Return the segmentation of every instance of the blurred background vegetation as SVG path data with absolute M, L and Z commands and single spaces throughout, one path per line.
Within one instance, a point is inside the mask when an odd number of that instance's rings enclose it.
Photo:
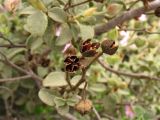
M 154 10 L 145 13 L 121 24 L 117 24 L 117 26 L 109 31 L 96 36 L 94 31 L 96 27 L 113 19 L 129 10 L 136 9 L 144 6 L 142 0 L 55 0 L 0 0 L 0 120 L 131 120 L 160 120 L 160 19 L 155 15 Z M 86 98 L 92 101 L 92 110 L 87 111 L 87 113 L 83 115 L 76 110 L 75 105 L 79 102 L 79 97 L 83 93 L 84 83 L 78 88 L 70 92 L 67 91 L 68 85 L 65 80 L 64 64 L 64 60 L 68 55 L 69 48 L 74 47 L 77 56 L 81 56 L 79 45 L 80 43 L 79 37 L 83 40 L 91 39 L 92 41 L 101 43 L 105 39 L 114 40 L 119 47 L 115 55 L 102 55 L 97 62 L 93 63 L 88 70 L 85 77 L 88 84 L 86 90 Z M 70 74 L 71 85 L 75 85 L 77 81 L 81 78 L 82 74 L 81 69 L 76 72 Z M 81 63 L 85 65 L 91 58 L 87 58 Z

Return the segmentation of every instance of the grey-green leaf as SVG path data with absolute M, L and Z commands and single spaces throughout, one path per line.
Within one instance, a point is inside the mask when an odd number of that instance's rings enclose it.
M 89 88 L 93 91 L 98 92 L 105 92 L 106 90 L 106 86 L 103 84 L 94 84 Z
M 34 36 L 42 36 L 44 33 L 47 27 L 48 21 L 46 14 L 42 13 L 44 12 L 38 11 L 28 17 L 27 20 L 27 22 L 25 26 L 24 25 L 25 30 L 26 30 L 32 34 Z
M 52 8 L 48 13 L 48 16 L 52 19 L 57 22 L 63 23 L 67 22 L 67 15 L 65 11 L 61 8 L 57 7 Z
M 49 91 L 49 90 L 45 88 L 41 88 L 38 94 L 38 95 L 41 100 L 41 101 L 50 106 L 54 106 L 55 105 L 54 100 L 55 96 L 50 92 L 52 91 Z
M 65 45 L 67 43 L 72 39 L 72 33 L 68 25 L 66 24 L 64 24 L 60 27 L 62 27 L 61 30 L 60 36 L 57 38 L 56 45 L 59 46 Z
M 48 87 L 58 87 L 67 85 L 67 83 L 65 79 L 65 73 L 63 72 L 53 72 L 49 73 L 47 77 L 43 80 L 43 86 Z
M 80 35 L 84 41 L 85 40 L 91 38 L 91 40 L 94 36 L 94 27 L 92 26 L 79 24 L 81 25 L 79 25 L 80 29 Z

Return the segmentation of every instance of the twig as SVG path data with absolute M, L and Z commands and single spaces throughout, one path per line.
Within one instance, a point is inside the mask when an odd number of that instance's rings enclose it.
M 136 0 L 136 2 L 135 0 L 127 10 L 129 10 L 136 5 L 137 2 L 138 4 L 139 0 Z
M 6 113 L 6 117 L 9 119 L 9 118 L 11 115 L 9 104 L 7 100 L 8 99 L 4 99 L 5 109 Z
M 27 69 L 29 73 L 35 81 L 39 89 L 42 87 L 42 78 L 40 78 L 37 74 L 36 76 L 36 72 L 35 74 L 32 69 L 30 67 L 28 63 L 29 63 L 29 60 L 28 59 L 30 55 L 30 50 L 25 53 L 26 62 L 25 66 L 26 64 L 26 69 Z M 50 49 L 47 49 L 46 52 L 43 53 L 43 55 L 44 57 L 46 53 L 47 55 L 49 51 L 48 50 Z
M 68 0 L 68 1 L 64 6 L 64 10 L 68 10 L 66 9 L 69 8 L 71 6 L 72 0 Z
M 89 69 L 89 68 L 93 62 L 95 62 L 99 57 L 103 55 L 103 52 L 101 52 L 97 54 L 90 62 L 85 68 L 86 70 Z
M 7 41 L 12 45 L 14 45 L 14 44 L 11 40 L 7 38 L 1 33 L 0 34 L 0 38 L 2 38 Z
M 85 100 L 86 98 L 86 88 L 88 83 L 87 82 L 86 80 L 85 83 L 82 93 L 82 99 Z
M 143 32 L 149 34 L 160 34 L 160 32 L 150 32 L 145 29 L 146 28 L 142 29 L 132 29 L 124 28 L 120 28 L 119 31 L 130 31 Z
M 69 90 L 69 92 L 72 91 L 76 90 L 81 84 L 85 81 L 86 71 L 84 68 L 82 71 L 82 76 L 80 80 L 78 82 L 74 87 L 71 87 L 73 88 Z
M 2 56 L 3 56 L 5 60 L 0 59 L 0 61 L 14 68 L 22 73 L 27 74 L 29 74 L 28 71 L 25 70 L 15 64 L 8 60 L 8 59 L 1 51 L 0 53 Z
M 101 118 L 95 107 L 93 105 L 93 109 L 92 107 L 94 114 L 95 112 L 95 114 L 97 118 L 97 120 L 101 120 Z
M 141 79 L 154 80 L 160 81 L 160 78 L 146 75 L 139 73 L 131 73 L 123 72 L 119 70 L 115 70 L 107 66 L 103 61 L 99 59 L 98 62 L 98 63 L 108 71 L 109 71 L 118 75 L 121 75 L 129 77 L 137 78 Z
M 6 44 L 2 45 L 0 45 L 1 49 L 2 47 L 7 48 L 25 48 L 27 46 L 25 45 L 19 45 L 21 44 L 18 45 Z
M 87 70 L 88 70 L 92 63 L 96 61 L 99 57 L 103 55 L 103 52 L 98 53 L 90 62 L 89 62 L 87 66 L 82 69 L 82 77 L 81 78 L 78 82 L 74 87 L 71 87 L 73 88 L 68 91 L 72 91 L 78 88 L 85 80 Z
M 109 21 L 108 22 L 96 27 L 95 28 L 95 35 L 99 35 L 103 33 L 107 32 L 112 29 L 118 25 L 120 25 L 126 21 L 127 21 L 136 17 L 141 16 L 139 15 L 144 14 L 149 11 L 154 10 L 159 7 L 160 7 L 160 0 L 159 1 L 155 1 L 149 4 L 149 8 L 147 9 L 144 7 L 139 7 L 141 8 L 131 10 L 124 13 L 120 16 L 113 19 Z
M 20 80 L 24 80 L 32 77 L 29 75 L 25 75 L 23 76 L 11 78 L 0 79 L 0 83 L 3 82 L 11 82 Z
M 64 119 L 65 117 L 65 120 L 79 120 L 71 114 L 69 113 L 67 113 L 62 115 L 60 114 Z
M 117 119 L 105 113 L 105 114 L 102 115 L 110 120 L 117 120 Z
M 69 77 L 70 79 L 69 74 L 69 72 L 66 71 L 65 74 L 66 72 L 66 81 L 68 84 L 70 88 L 71 90 L 72 88 L 72 87 Z
M 87 0 L 85 1 L 71 5 L 66 7 L 65 10 L 67 10 L 74 7 L 84 4 L 93 0 Z
M 10 61 L 9 60 L 1 51 L 0 53 L 4 58 L 5 60 L 0 59 L 0 61 L 12 67 L 22 73 L 26 75 L 30 75 L 32 79 L 34 79 L 36 82 L 39 88 L 40 88 L 42 83 L 41 84 L 42 79 L 38 76 L 31 70 L 29 70 L 29 71 L 22 68 L 18 66 Z
M 23 48 L 27 46 L 25 45 L 19 45 L 21 44 L 18 45 L 14 44 L 11 40 L 7 38 L 1 33 L 0 34 L 0 38 L 4 39 L 4 40 L 8 41 L 9 44 L 0 45 L 0 47 L 14 48 L 21 48 L 22 47 Z

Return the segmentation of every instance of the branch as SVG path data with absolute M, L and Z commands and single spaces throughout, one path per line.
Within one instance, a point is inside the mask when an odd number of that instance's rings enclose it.
M 124 28 L 120 28 L 119 31 L 132 31 L 141 32 L 149 34 L 160 34 L 160 32 L 153 32 L 147 31 L 145 28 L 141 29 L 132 29 Z
M 60 114 L 64 119 L 65 117 L 65 120 L 78 120 L 76 117 L 69 113 L 67 113 L 62 115 Z
M 93 105 L 93 111 L 95 114 L 97 118 L 97 120 L 101 120 L 101 118 L 95 107 Z
M 81 78 L 76 85 L 71 88 L 73 89 L 69 89 L 68 92 L 76 90 L 85 80 L 86 74 L 87 71 L 84 69 L 82 69 L 82 74 Z
M 24 80 L 32 77 L 30 75 L 26 75 L 24 76 L 11 78 L 8 78 L 0 79 L 0 83 L 3 82 L 11 82 L 20 80 Z
M 26 75 L 32 76 L 30 77 L 35 80 L 39 88 L 41 87 L 42 83 L 41 84 L 42 79 L 38 76 L 31 70 L 29 70 L 29 71 L 22 68 L 18 66 L 10 61 L 9 60 L 1 51 L 0 54 L 3 56 L 5 60 L 0 59 L 0 61 L 10 66 L 20 72 Z
M 84 4 L 93 0 L 87 0 L 85 1 L 71 5 L 66 7 L 65 10 L 67 10 L 74 7 Z
M 144 14 L 149 11 L 154 10 L 159 7 L 160 7 L 160 0 L 156 1 L 155 1 L 149 4 L 149 8 L 147 9 L 144 7 L 143 7 L 136 9 L 131 10 L 124 13 L 120 16 L 113 19 L 108 22 L 96 27 L 95 28 L 95 35 L 99 35 L 103 33 L 107 32 L 112 29 L 118 25 L 123 24 L 121 23 L 125 23 L 124 22 L 139 16 L 142 14 Z
M 76 85 L 72 87 L 73 88 L 69 90 L 69 92 L 75 90 L 84 82 L 85 82 L 86 73 L 89 68 L 91 65 L 93 63 L 101 56 L 103 55 L 103 52 L 99 52 L 101 53 L 97 53 L 95 57 L 90 61 L 86 67 L 82 68 L 82 74 L 81 78 L 77 83 Z
M 25 45 L 21 44 L 23 45 L 19 44 L 18 45 L 13 43 L 10 39 L 6 38 L 1 32 L 0 34 L 0 38 L 1 38 L 7 41 L 9 44 L 0 45 L 0 47 L 13 48 L 22 48 L 20 47 L 25 48 L 27 46 Z
M 108 71 L 109 71 L 118 75 L 121 75 L 129 77 L 137 78 L 141 79 L 154 80 L 160 81 L 160 78 L 146 75 L 139 73 L 131 73 L 123 72 L 119 70 L 115 70 L 107 66 L 104 62 L 99 59 L 98 58 L 98 63 Z
M 27 46 L 25 45 L 17 44 L 19 45 L 11 44 L 3 44 L 5 45 L 0 45 L 1 49 L 2 47 L 7 48 L 25 48 Z
M 71 85 L 69 72 L 66 71 L 65 74 L 66 72 L 66 81 L 70 88 L 71 89 L 72 89 L 72 85 Z
M 29 72 L 28 71 L 23 69 L 10 61 L 9 60 L 1 51 L 0 53 L 4 58 L 5 60 L 0 59 L 0 61 L 14 68 L 20 72 L 24 74 L 29 74 Z

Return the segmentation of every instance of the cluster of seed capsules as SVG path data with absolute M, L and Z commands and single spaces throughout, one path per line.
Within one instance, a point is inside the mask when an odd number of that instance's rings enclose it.
M 97 53 L 98 55 L 98 49 L 101 45 L 102 52 L 108 54 L 108 55 L 112 55 L 117 51 L 118 47 L 119 46 L 115 45 L 115 41 L 111 40 L 104 40 L 101 44 L 98 42 L 92 42 L 91 39 L 88 39 L 83 42 L 82 43 L 80 46 L 80 51 L 82 55 L 82 57 L 78 57 L 75 55 L 70 55 L 65 58 L 64 62 L 65 66 L 65 70 L 68 72 L 74 72 L 80 69 L 81 65 L 80 59 L 82 58 L 89 57 L 94 57 Z

